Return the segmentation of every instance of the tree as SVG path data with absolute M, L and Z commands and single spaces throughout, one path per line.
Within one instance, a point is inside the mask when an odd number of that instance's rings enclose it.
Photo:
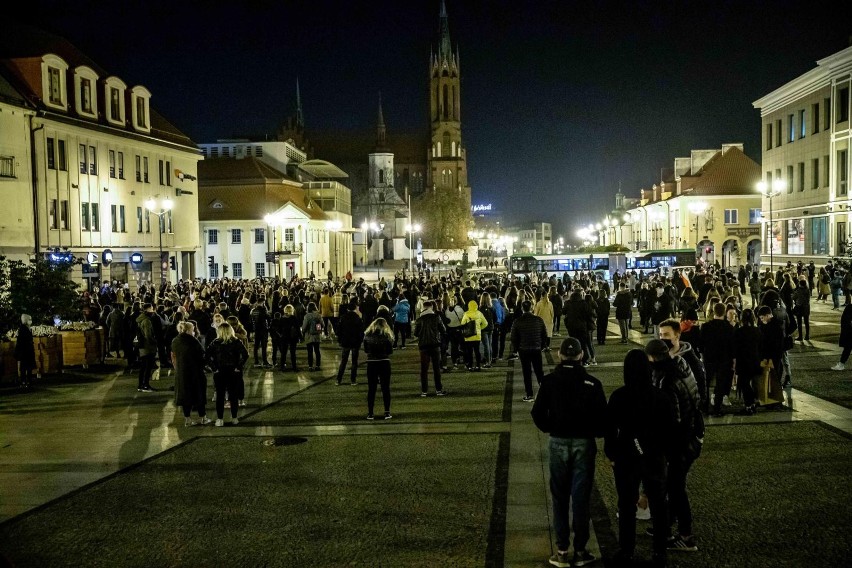
M 28 264 L 17 262 L 8 262 L 9 295 L 11 314 L 11 325 L 16 325 L 15 319 L 22 313 L 30 314 L 35 325 L 43 324 L 52 325 L 55 316 L 65 321 L 75 321 L 80 319 L 82 315 L 81 299 L 78 293 L 79 285 L 70 279 L 70 268 L 79 261 L 62 259 L 49 261 L 42 257 L 38 256 Z
M 428 191 L 413 203 L 416 217 L 422 220 L 424 230 L 422 240 L 426 248 L 461 248 L 467 245 L 468 239 L 467 233 L 474 226 L 469 203 L 464 192 L 446 191 L 434 191 Z

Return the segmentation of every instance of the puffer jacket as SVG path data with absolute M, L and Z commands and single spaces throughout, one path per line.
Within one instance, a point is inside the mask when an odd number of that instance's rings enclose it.
M 683 453 L 693 436 L 703 437 L 703 422 L 697 415 L 700 402 L 697 383 L 687 361 L 681 357 L 676 357 L 653 363 L 653 376 L 654 384 L 663 390 L 670 398 L 675 417 L 676 425 L 673 432 L 673 444 L 672 451 L 673 455 L 678 455 Z
M 440 346 L 442 338 L 446 331 L 442 318 L 432 310 L 427 309 L 422 312 L 419 318 L 415 319 L 413 332 L 418 341 L 418 348 L 423 350 Z

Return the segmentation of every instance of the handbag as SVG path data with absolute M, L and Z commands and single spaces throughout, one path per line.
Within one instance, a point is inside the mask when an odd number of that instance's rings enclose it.
M 477 335 L 477 326 L 475 320 L 471 320 L 462 326 L 462 331 L 463 337 L 468 338 L 473 337 Z
M 792 349 L 794 345 L 793 335 L 785 335 L 784 338 L 783 343 L 783 347 L 784 351 L 788 351 Z

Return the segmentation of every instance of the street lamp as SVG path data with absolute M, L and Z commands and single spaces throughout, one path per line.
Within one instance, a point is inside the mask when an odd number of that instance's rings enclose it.
M 757 182 L 757 189 L 760 194 L 769 199 L 770 212 L 769 219 L 770 247 L 770 272 L 774 271 L 774 241 L 775 239 L 772 226 L 773 222 L 773 218 L 772 199 L 784 191 L 787 185 L 783 179 L 774 179 L 771 186 L 764 181 Z
M 158 208 L 158 202 L 155 198 L 151 197 L 146 200 L 144 204 L 147 210 L 153 214 L 157 215 L 159 224 L 159 255 L 161 271 L 161 287 L 164 287 L 165 275 L 165 267 L 168 266 L 168 261 L 163 261 L 162 235 L 165 229 L 164 215 L 173 208 L 173 200 L 166 198 L 161 200 Z
M 695 242 L 697 257 L 700 257 L 699 240 L 699 216 L 706 211 L 708 206 L 706 202 L 700 201 L 689 202 L 688 207 L 689 211 L 695 216 L 695 221 L 696 243 Z
M 366 220 L 362 223 L 360 227 L 363 233 L 363 238 L 364 254 L 362 258 L 362 269 L 366 272 L 366 266 L 368 262 L 369 250 L 367 239 L 367 232 L 369 228 L 369 225 Z
M 338 237 L 337 233 L 341 230 L 343 225 L 341 221 L 337 220 L 331 220 L 326 223 L 327 229 L 330 232 L 335 234 L 333 235 L 334 241 L 334 254 L 333 273 L 335 276 L 339 276 L 338 251 Z
M 412 251 L 413 245 L 413 234 L 420 232 L 421 228 L 421 224 L 408 224 L 406 227 L 406 231 L 409 236 L 409 262 L 408 266 L 413 275 L 413 255 Z
M 382 233 L 385 226 L 385 223 L 370 222 L 369 226 L 372 231 L 374 235 Z M 377 280 L 380 280 L 380 270 L 381 266 L 380 262 L 377 266 Z M 381 260 L 383 260 L 384 252 L 382 250 Z

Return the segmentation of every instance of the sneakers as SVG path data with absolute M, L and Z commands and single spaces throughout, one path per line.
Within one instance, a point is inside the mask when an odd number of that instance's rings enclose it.
M 217 419 L 215 422 L 215 426 L 217 427 L 221 427 L 224 426 L 224 422 L 223 419 Z
M 526 403 L 534 402 L 534 397 L 528 395 L 523 397 L 523 402 L 528 402 Z
M 384 416 L 384 420 L 388 420 L 392 418 L 392 416 L 390 412 L 388 411 L 389 412 L 385 412 Z
M 239 419 L 235 417 L 231 420 L 232 425 L 238 425 L 239 423 Z
M 242 400 L 239 400 L 238 406 L 243 407 L 247 406 L 246 405 L 246 401 L 244 399 L 240 399 Z
M 198 423 L 199 424 L 203 426 L 209 424 L 213 421 L 206 416 L 203 417 L 201 417 Z
M 371 413 L 367 415 L 366 420 L 374 420 L 374 415 Z
M 356 386 L 358 384 L 357 381 L 351 381 L 350 384 L 350 386 Z
M 157 390 L 150 386 L 148 386 L 144 387 L 140 388 L 142 389 L 137 389 L 141 392 L 157 392 L 155 391 Z
M 439 390 L 441 391 L 436 391 L 436 396 L 447 396 L 448 394 L 449 393 L 445 390 Z
M 650 520 L 651 518 L 650 507 L 643 508 L 637 505 L 637 509 L 635 517 L 638 520 Z
M 723 397 L 722 404 L 723 406 L 727 406 L 730 407 L 731 405 L 728 395 L 724 395 Z
M 192 420 L 191 418 L 187 417 L 185 419 L 184 426 L 187 427 L 193 426 L 195 424 Z
M 425 392 L 421 392 L 420 396 L 425 398 L 426 397 L 428 396 L 428 393 L 424 391 Z
M 831 367 L 831 370 L 839 371 L 843 371 L 846 367 L 844 363 L 838 362 L 838 363 Z
M 596 561 L 596 557 L 584 550 L 575 552 L 573 558 L 571 566 L 577 567 L 584 566 L 592 563 Z
M 671 551 L 694 552 L 699 550 L 693 536 L 678 536 L 670 539 L 667 544 L 667 549 Z
M 554 566 L 561 568 L 569 568 L 571 565 L 570 559 L 568 551 L 558 551 L 549 558 L 549 563 Z

